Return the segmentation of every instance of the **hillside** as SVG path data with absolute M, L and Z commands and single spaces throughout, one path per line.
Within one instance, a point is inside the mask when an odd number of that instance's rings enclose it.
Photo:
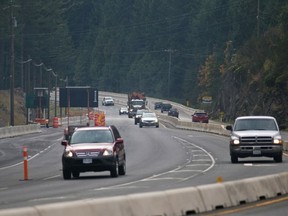
M 15 91 L 14 98 L 14 114 L 15 112 L 14 121 L 15 125 L 24 125 L 26 122 L 26 117 L 25 112 L 26 114 L 25 106 L 25 102 L 23 94 L 23 92 L 16 89 Z M 0 90 L 0 99 L 1 97 L 0 104 L 0 127 L 9 126 L 10 122 L 10 91 L 8 90 Z

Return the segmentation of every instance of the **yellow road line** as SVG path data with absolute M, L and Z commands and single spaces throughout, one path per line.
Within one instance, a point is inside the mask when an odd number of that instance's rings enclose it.
M 274 204 L 277 203 L 285 201 L 288 201 L 288 196 L 284 197 L 278 198 L 272 200 L 262 201 L 260 203 L 250 204 L 248 203 L 245 205 L 249 204 L 249 206 L 241 207 L 235 207 L 238 209 L 224 210 L 222 211 L 217 213 L 205 214 L 206 215 L 220 216 L 224 215 L 237 213 L 252 209 L 254 208 L 261 207 Z

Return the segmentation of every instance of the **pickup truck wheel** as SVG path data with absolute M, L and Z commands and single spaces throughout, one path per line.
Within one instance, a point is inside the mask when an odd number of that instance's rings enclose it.
M 283 161 L 282 156 L 282 154 L 277 154 L 279 155 L 274 156 L 274 161 L 278 163 L 281 163 Z
M 238 163 L 238 157 L 234 155 L 231 155 L 231 162 L 234 163 Z

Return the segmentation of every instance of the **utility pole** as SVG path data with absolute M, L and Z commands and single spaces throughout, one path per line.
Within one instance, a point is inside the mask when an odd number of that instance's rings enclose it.
M 9 21 L 10 31 L 10 126 L 14 126 L 14 82 L 15 66 L 15 62 L 14 43 L 15 36 L 14 32 L 14 28 L 18 26 L 17 25 L 16 19 L 14 16 L 14 7 L 19 7 L 16 5 L 14 5 L 13 0 L 10 0 L 10 6 L 3 8 L 3 10 L 10 9 L 10 17 Z
M 11 35 L 10 60 L 10 126 L 14 126 L 14 82 L 15 64 L 14 66 L 15 61 L 14 44 L 14 36 L 15 38 L 14 31 L 14 27 L 16 27 L 16 20 L 14 16 L 13 10 L 14 6 L 13 4 L 13 0 L 11 0 L 10 3 L 10 19 Z
M 260 27 L 260 0 L 258 0 L 257 11 L 257 39 L 259 37 Z
M 167 49 L 169 50 L 164 50 L 164 51 L 169 53 L 169 62 L 168 77 L 168 99 L 170 96 L 170 86 L 171 72 L 171 67 L 172 57 L 172 53 L 176 51 L 177 50 Z

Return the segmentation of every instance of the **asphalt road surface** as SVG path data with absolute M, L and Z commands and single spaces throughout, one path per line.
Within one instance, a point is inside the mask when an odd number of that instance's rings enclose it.
M 64 147 L 59 144 L 63 138 L 64 127 L 54 128 L 42 128 L 42 132 L 28 135 L 0 140 L 0 209 L 12 208 L 90 198 L 95 198 L 165 190 L 207 184 L 215 183 L 218 177 L 222 177 L 223 181 L 227 181 L 278 173 L 287 171 L 288 157 L 284 156 L 283 163 L 275 163 L 272 158 L 252 158 L 240 159 L 240 163 L 231 165 L 228 144 L 230 138 L 211 134 L 185 130 L 177 130 L 161 123 L 160 128 L 148 127 L 141 128 L 134 124 L 134 119 L 130 119 L 125 115 L 119 115 L 119 106 L 113 106 L 105 107 L 98 107 L 106 112 L 106 123 L 116 125 L 124 139 L 127 157 L 127 175 L 112 179 L 109 172 L 91 173 L 81 173 L 80 179 L 63 180 L 62 175 L 61 155 Z M 280 202 L 272 202 L 261 207 L 256 206 L 246 209 L 231 212 L 217 211 L 218 214 L 245 215 L 259 215 L 288 215 L 288 204 L 287 199 Z M 27 145 L 29 157 L 29 180 L 23 181 L 22 147 Z

